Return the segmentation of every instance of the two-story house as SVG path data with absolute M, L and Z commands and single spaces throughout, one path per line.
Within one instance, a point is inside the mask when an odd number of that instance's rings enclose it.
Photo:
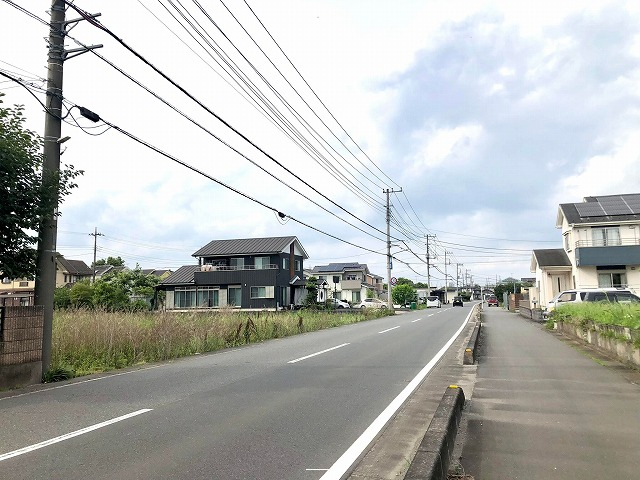
M 303 275 L 303 261 L 309 257 L 296 236 L 243 239 L 214 240 L 191 255 L 198 259 L 198 264 L 183 266 L 171 274 L 161 282 L 158 288 L 166 292 L 165 305 L 167 309 L 212 308 L 227 307 L 249 309 L 264 309 L 285 308 L 295 302 L 297 288 L 304 288 Z
M 67 259 L 58 253 L 56 260 L 56 287 L 59 287 L 72 284 L 82 280 L 87 280 L 93 278 L 93 269 L 86 265 L 85 261 L 79 260 L 73 260 Z
M 319 266 L 315 266 L 310 273 L 319 279 L 328 282 L 328 292 L 330 296 L 355 304 L 360 302 L 367 297 L 367 290 L 373 290 L 378 296 L 382 291 L 382 277 L 370 273 L 367 265 L 354 262 L 348 263 L 331 263 L 327 265 Z
M 545 305 L 556 294 L 564 290 L 573 288 L 626 287 L 640 292 L 640 194 L 626 194 L 589 197 L 585 197 L 583 202 L 560 204 L 557 216 L 556 227 L 562 231 L 563 249 L 534 250 L 531 265 L 531 271 L 536 273 L 536 285 L 541 305 Z

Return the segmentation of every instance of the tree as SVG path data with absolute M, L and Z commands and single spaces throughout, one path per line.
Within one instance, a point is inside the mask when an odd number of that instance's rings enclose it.
M 116 257 L 112 257 L 110 256 L 106 259 L 100 259 L 96 261 L 94 266 L 100 266 L 107 265 L 120 267 L 121 266 L 125 266 L 125 262 L 120 256 Z
M 397 279 L 396 286 L 405 285 L 410 285 L 411 287 L 415 287 L 414 282 L 409 279 L 402 277 L 400 277 Z
M 307 294 L 304 302 L 305 306 L 310 307 L 317 306 L 317 298 L 318 286 L 317 284 L 318 280 L 314 275 L 308 278 L 305 286 L 307 290 Z
M 413 302 L 417 300 L 417 290 L 412 286 L 406 283 L 405 284 L 399 285 L 393 288 L 392 293 L 392 297 L 394 304 L 404 305 L 408 303 Z
M 37 241 L 37 231 L 44 220 L 56 206 L 56 202 L 61 203 L 75 186 L 74 179 L 83 172 L 67 165 L 57 173 L 43 175 L 43 140 L 35 133 L 24 128 L 23 106 L 5 107 L 0 106 L 0 199 L 0 279 L 9 278 L 34 278 L 36 271 L 36 251 L 34 247 Z

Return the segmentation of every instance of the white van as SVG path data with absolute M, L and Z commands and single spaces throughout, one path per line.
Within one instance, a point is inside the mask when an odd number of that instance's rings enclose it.
M 640 297 L 636 296 L 633 292 L 627 289 L 615 288 L 602 288 L 598 289 L 575 289 L 562 292 L 552 299 L 547 306 L 547 311 L 551 311 L 559 306 L 569 303 L 591 302 L 604 301 L 626 303 L 640 303 Z
M 442 305 L 440 300 L 439 297 L 435 296 L 427 296 L 425 302 L 427 308 L 432 307 L 442 308 L 441 307 Z

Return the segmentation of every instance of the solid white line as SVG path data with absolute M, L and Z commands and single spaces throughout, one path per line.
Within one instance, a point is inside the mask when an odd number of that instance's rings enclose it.
M 287 362 L 288 364 L 296 363 L 303 360 L 322 354 L 348 345 L 351 343 L 345 343 L 340 345 L 315 353 Z
M 127 419 L 147 412 L 152 411 L 152 409 L 142 409 L 137 411 L 85 428 L 57 437 L 29 446 L 0 455 L 0 461 L 2 461 L 54 444 L 101 428 Z
M 412 321 L 411 323 L 414 323 L 422 320 L 422 318 L 418 318 L 418 319 Z
M 396 329 L 399 328 L 400 328 L 400 326 L 396 326 L 379 332 L 377 333 L 380 334 L 385 333 Z
M 409 397 L 438 362 L 465 327 L 474 309 L 472 309 L 460 327 L 431 360 L 373 422 L 360 436 L 343 454 L 319 480 L 340 480 L 379 434 L 379 433 L 402 406 Z

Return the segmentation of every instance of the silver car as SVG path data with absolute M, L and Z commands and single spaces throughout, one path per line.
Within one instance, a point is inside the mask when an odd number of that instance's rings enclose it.
M 355 305 L 354 308 L 359 308 L 363 309 L 368 308 L 376 308 L 385 309 L 387 308 L 387 304 L 381 300 L 376 298 L 366 298 L 360 303 Z

